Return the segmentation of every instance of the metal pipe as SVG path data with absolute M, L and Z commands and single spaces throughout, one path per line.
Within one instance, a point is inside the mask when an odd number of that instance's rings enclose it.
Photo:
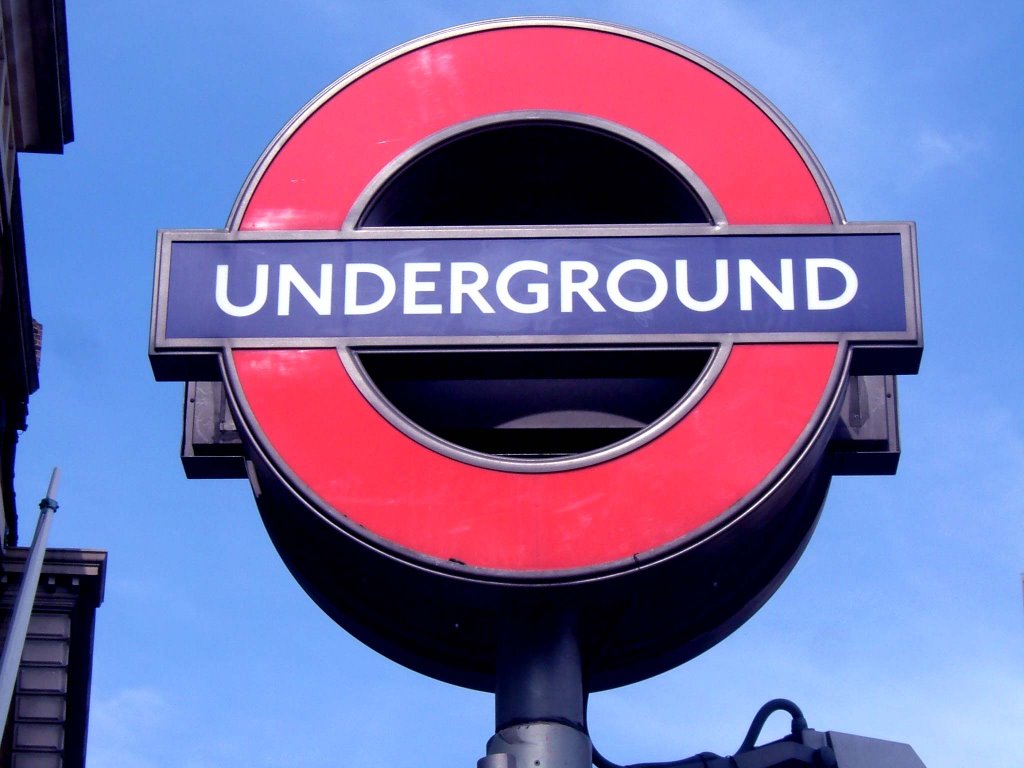
M 518 610 L 508 609 L 499 653 L 495 702 L 496 733 L 487 743 L 487 756 L 478 762 L 478 768 L 591 768 L 591 742 L 585 731 L 584 688 L 577 627 L 573 616 L 563 607 L 548 611 L 527 610 L 520 606 Z
M 46 544 L 53 515 L 58 506 L 55 497 L 60 474 L 59 468 L 54 467 L 46 495 L 39 503 L 40 512 L 29 554 L 23 573 L 0 660 L 0 701 L 2 705 L 1 723 L 7 722 L 33 607 L 46 548 Z

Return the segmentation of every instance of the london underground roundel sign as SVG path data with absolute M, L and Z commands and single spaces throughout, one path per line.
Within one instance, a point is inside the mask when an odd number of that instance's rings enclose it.
M 580 626 L 593 689 L 635 680 L 684 660 L 719 640 L 760 606 L 787 573 L 807 540 L 833 473 L 884 466 L 862 458 L 895 441 L 891 375 L 915 372 L 922 351 L 913 224 L 848 224 L 816 158 L 780 114 L 745 83 L 705 58 L 670 42 L 610 25 L 566 20 L 518 19 L 469 25 L 418 40 L 366 63 L 322 92 L 282 130 L 247 179 L 226 229 L 160 232 L 151 344 L 153 369 L 160 379 L 222 380 L 244 444 L 244 460 L 269 532 L 290 568 L 314 599 L 353 633 L 401 662 L 444 679 L 484 688 L 492 685 L 499 612 L 509 605 L 572 607 Z

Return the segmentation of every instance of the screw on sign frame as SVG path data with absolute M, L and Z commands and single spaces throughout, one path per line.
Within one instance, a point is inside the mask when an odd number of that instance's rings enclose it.
M 853 327 L 807 340 L 767 333 L 759 340 L 735 332 L 713 336 L 717 351 L 695 391 L 639 440 L 593 452 L 565 464 L 495 460 L 443 443 L 394 413 L 358 365 L 359 346 L 344 339 L 254 344 L 234 336 L 203 344 L 166 334 L 176 245 L 219 241 L 264 247 L 291 241 L 488 237 L 488 232 L 364 230 L 358 226 L 362 213 L 386 183 L 426 151 L 487 125 L 539 120 L 590 125 L 642 146 L 688 181 L 710 213 L 709 237 L 763 233 L 841 237 L 853 232 L 814 157 L 784 119 L 749 86 L 697 54 L 659 39 L 607 25 L 545 19 L 486 23 L 440 33 L 383 55 L 338 81 L 295 117 L 258 163 L 240 195 L 226 233 L 164 233 L 161 242 L 152 356 L 157 375 L 185 379 L 218 359 L 247 443 L 262 513 L 285 559 L 310 593 L 350 630 L 396 658 L 436 676 L 489 688 L 486 649 L 468 672 L 438 642 L 409 651 L 387 601 L 371 607 L 333 592 L 327 581 L 355 578 L 328 552 L 311 555 L 310 530 L 329 531 L 364 563 L 394 595 L 439 589 L 452 604 L 485 612 L 500 590 L 560 584 L 597 605 L 640 584 L 671 594 L 687 589 L 705 601 L 742 566 L 721 564 L 772 549 L 771 534 L 788 539 L 771 561 L 693 626 L 651 618 L 643 640 L 608 663 L 610 683 L 627 681 L 672 665 L 712 644 L 752 613 L 777 586 L 804 544 L 828 483 L 822 460 L 850 372 L 882 374 L 914 372 L 921 349 L 912 225 L 874 225 L 874 234 L 893 236 L 903 325 L 898 332 L 858 335 Z M 684 233 L 670 229 L 533 230 L 489 232 L 496 239 Z M 708 570 L 709 556 L 718 575 L 696 588 L 692 570 Z M 304 510 L 316 524 L 275 511 L 275 506 Z M 477 642 L 494 646 L 494 632 L 484 619 Z M 627 342 L 643 346 L 660 340 L 634 334 Z M 551 345 L 551 339 L 529 336 L 517 342 Z M 414 340 L 421 345 L 453 343 L 443 338 Z M 574 336 L 574 348 L 592 341 Z

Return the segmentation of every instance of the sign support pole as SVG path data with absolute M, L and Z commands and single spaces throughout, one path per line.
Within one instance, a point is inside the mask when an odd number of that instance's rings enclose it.
M 575 618 L 564 611 L 528 611 L 522 607 L 507 612 L 500 643 L 495 696 L 495 735 L 487 742 L 487 756 L 478 761 L 478 768 L 590 768 L 592 759 L 591 743 L 585 729 L 585 698 L 581 659 Z
M 5 723 L 8 717 L 35 598 L 53 515 L 58 506 L 54 497 L 60 475 L 60 468 L 54 468 L 45 497 L 39 503 L 40 513 L 11 618 L 0 664 L 0 699 L 2 711 L 0 723 Z

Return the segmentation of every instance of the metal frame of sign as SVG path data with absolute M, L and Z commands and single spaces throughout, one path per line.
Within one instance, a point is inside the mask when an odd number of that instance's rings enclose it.
M 182 363 L 172 353 L 220 354 L 229 348 L 297 348 L 383 346 L 461 346 L 485 343 L 494 346 L 542 344 L 661 344 L 828 342 L 851 344 L 857 369 L 872 374 L 871 368 L 884 368 L 886 373 L 915 373 L 920 361 L 921 325 L 916 247 L 913 222 L 871 223 L 832 225 L 673 225 L 641 225 L 613 227 L 417 228 L 374 228 L 334 233 L 322 230 L 281 232 L 204 230 L 160 230 L 158 238 L 151 353 L 158 378 L 166 366 L 168 380 L 177 380 L 175 371 Z M 284 337 L 169 337 L 166 328 L 172 246 L 178 242 L 217 243 L 337 242 L 367 240 L 467 240 L 605 238 L 657 238 L 846 235 L 898 235 L 901 243 L 901 261 L 905 331 L 864 331 L 680 333 L 645 334 L 641 333 L 566 335 L 555 334 L 487 336 L 484 342 L 480 335 L 436 336 L 399 336 L 381 335 L 348 337 L 306 336 Z M 884 366 L 856 360 L 865 347 L 876 347 L 873 354 L 885 357 Z M 185 359 L 184 365 L 198 364 L 194 360 Z
M 593 690 L 637 680 L 694 656 L 736 628 L 773 593 L 804 547 L 827 489 L 830 472 L 824 457 L 851 374 L 911 373 L 919 363 L 922 341 L 913 223 L 849 224 L 817 159 L 785 118 L 749 84 L 697 53 L 659 37 L 599 22 L 544 18 L 486 21 L 425 37 L 375 58 L 328 87 L 288 123 L 250 172 L 223 231 L 176 231 L 160 233 L 150 355 L 158 378 L 222 379 L 246 447 L 249 473 L 269 532 L 295 576 L 334 619 L 379 650 L 425 673 L 475 687 L 492 687 L 496 625 L 489 619 L 508 600 L 539 600 L 577 609 L 582 630 L 601 631 L 611 645 L 584 649 Z M 883 333 L 756 334 L 522 335 L 508 338 L 383 336 L 275 338 L 167 337 L 167 305 L 174 244 L 571 237 L 839 235 L 853 233 L 898 234 L 900 242 L 905 328 Z M 357 361 L 359 348 L 560 349 L 719 345 L 695 388 L 659 421 L 621 444 L 569 458 L 518 460 L 476 453 L 437 439 L 393 409 Z M 708 214 L 708 225 L 392 229 L 363 227 L 365 212 L 404 168 L 428 152 L 493 126 L 535 122 L 567 124 L 619 138 L 655 158 L 691 186 Z M 601 542 L 556 542 L 551 554 L 516 537 L 545 536 L 543 503 L 559 514 L 576 500 L 598 513 L 605 504 L 614 512 Z M 672 79 L 712 119 L 694 128 L 644 88 L 644 77 Z M 466 99 L 431 102 L 404 121 L 402 91 L 409 83 L 466 88 Z M 701 514 L 660 524 L 647 513 L 684 496 Z M 643 592 L 669 583 L 686 594 L 687 617 L 662 612 L 667 596 Z M 755 137 L 722 161 L 720 126 Z M 445 66 L 490 56 L 486 74 L 465 70 L 448 82 Z M 701 441 L 714 442 L 725 469 L 743 479 L 720 479 L 716 463 L 701 456 Z M 376 467 L 358 443 L 373 434 L 388 462 Z M 285 394 L 272 371 L 300 371 L 302 384 Z M 444 537 L 482 525 L 465 552 Z M 730 448 L 721 433 L 740 435 L 745 427 L 757 435 Z M 323 154 L 328 149 L 346 172 L 326 174 Z M 631 538 L 628 521 L 641 518 L 653 529 Z M 618 89 L 610 97 L 595 72 L 603 67 Z M 319 466 L 342 467 L 360 482 L 340 480 Z M 458 504 L 466 519 L 438 521 Z M 750 461 L 746 443 L 757 443 L 758 461 Z M 601 504 L 589 500 L 588 489 L 602 489 Z M 564 49 L 549 44 L 556 36 L 573 42 Z M 447 594 L 444 605 L 417 604 Z M 400 616 L 392 602 L 412 600 Z

